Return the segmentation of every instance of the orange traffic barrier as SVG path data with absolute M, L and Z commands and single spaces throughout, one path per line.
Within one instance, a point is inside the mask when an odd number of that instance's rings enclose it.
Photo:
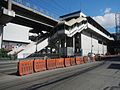
M 70 60 L 72 66 L 75 65 L 76 65 L 76 63 L 75 58 L 71 58 L 71 62 Z
M 56 67 L 56 60 L 54 59 L 47 59 L 47 69 L 51 70 L 49 69 L 55 69 Z
M 90 60 L 94 62 L 97 61 L 94 59 L 96 59 L 95 55 L 94 57 L 90 57 Z
M 83 58 L 84 63 L 87 63 L 88 62 L 88 58 L 89 57 L 85 56 Z
M 85 63 L 84 62 L 82 55 L 80 58 L 81 64 Z
M 33 60 L 29 60 L 25 61 L 19 61 L 18 64 L 18 73 L 20 76 L 29 74 L 33 73 Z
M 66 67 L 71 66 L 71 60 L 70 62 L 71 58 L 65 58 L 65 65 Z
M 85 63 L 84 62 L 82 55 L 81 57 L 76 57 L 76 63 L 77 65 Z
M 37 72 L 46 70 L 46 60 L 39 59 L 35 59 L 37 60 L 34 60 L 34 71 Z
M 76 57 L 76 63 L 77 65 L 81 64 L 81 58 L 80 57 Z
M 64 58 L 60 58 L 56 59 L 56 66 L 57 68 L 64 67 Z

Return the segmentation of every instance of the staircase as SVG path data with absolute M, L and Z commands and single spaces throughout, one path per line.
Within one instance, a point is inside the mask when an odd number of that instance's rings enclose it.
M 76 33 L 80 33 L 82 30 L 87 29 L 87 24 L 82 24 L 82 25 L 74 27 L 74 28 L 69 30 L 65 30 L 65 34 L 69 37 L 71 37 L 75 35 Z
M 18 58 L 17 56 L 18 59 L 22 58 L 26 58 L 27 57 L 33 53 L 37 52 L 41 50 L 47 46 L 48 46 L 48 38 L 46 38 L 46 39 L 38 43 L 39 44 L 36 43 L 29 47 L 24 49 L 24 50 L 19 53 L 18 54 Z
M 35 42 L 33 42 L 31 43 L 26 46 L 25 47 L 21 46 L 17 48 L 14 48 L 12 51 L 8 52 L 8 56 L 10 53 L 11 55 L 16 54 L 20 52 L 26 48 L 28 48 L 37 43 Z
M 63 34 L 67 35 L 68 37 L 72 37 L 73 36 L 77 33 L 80 33 L 82 30 L 87 29 L 87 22 L 85 23 L 81 23 L 83 21 L 86 19 L 82 19 L 78 18 L 79 19 L 73 19 L 67 22 L 64 23 L 70 26 L 71 26 L 76 23 L 80 23 L 82 24 L 79 24 L 81 25 L 76 26 L 71 29 L 67 30 L 66 29 L 64 30 L 60 30 L 55 33 L 55 34 L 50 37 L 48 37 L 43 40 L 37 42 L 31 45 L 23 50 L 19 53 L 18 54 L 18 59 L 23 58 L 25 58 L 36 52 L 38 52 L 45 48 L 46 47 L 50 44 L 49 41 L 53 41 L 52 42 L 56 40 L 54 39 L 58 37 L 58 35 Z

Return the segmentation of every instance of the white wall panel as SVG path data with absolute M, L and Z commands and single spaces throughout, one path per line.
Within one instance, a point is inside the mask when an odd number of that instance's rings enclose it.
M 92 52 L 96 54 L 98 53 L 98 40 L 94 38 L 92 38 L 92 43 L 93 47 L 92 48 Z
M 103 54 L 103 45 L 101 44 L 99 44 L 99 54 Z
M 8 23 L 4 28 L 3 36 L 3 40 L 13 41 L 24 42 L 30 42 L 29 39 L 29 31 L 31 28 L 19 25 L 18 24 Z
M 88 55 L 89 52 L 91 52 L 91 38 L 83 34 L 81 34 L 81 47 L 83 51 L 83 55 Z

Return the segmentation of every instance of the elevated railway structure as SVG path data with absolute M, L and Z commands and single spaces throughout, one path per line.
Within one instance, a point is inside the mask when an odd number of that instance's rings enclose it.
M 37 30 L 42 33 L 42 31 L 47 31 L 49 34 L 50 30 L 59 22 L 57 20 L 49 16 L 37 11 L 38 10 L 31 9 L 33 8 L 28 7 L 21 3 L 19 3 L 19 0 L 1 0 L 0 3 L 0 34 L 1 32 L 0 39 L 0 49 L 2 45 L 2 40 L 3 28 L 6 24 L 6 23 L 10 22 L 21 25 L 33 28 Z
M 80 11 L 76 11 L 78 12 L 71 13 L 60 17 L 60 19 L 59 23 L 55 26 L 51 32 L 47 37 L 42 37 L 44 38 L 37 41 L 37 42 L 32 45 L 31 46 L 31 47 L 25 49 L 19 53 L 18 54 L 18 58 L 25 58 L 32 54 L 33 56 L 36 54 L 33 54 L 37 52 L 40 54 L 44 54 L 44 53 L 48 54 L 52 54 L 53 53 L 58 54 L 59 57 L 69 57 L 77 55 L 85 55 L 83 56 L 90 54 L 88 53 L 101 54 L 106 54 L 107 52 L 107 45 L 109 41 L 114 40 L 111 36 L 112 35 L 108 32 L 101 26 L 95 21 L 90 17 L 85 15 Z M 37 33 L 39 32 L 33 29 L 33 30 L 29 31 L 32 32 Z
M 14 0 L 2 0 L 1 7 L 1 15 L 0 20 L 2 20 L 1 27 L 1 39 L 0 39 L 2 42 L 2 29 L 6 23 L 10 22 L 26 26 L 33 28 L 30 32 L 32 33 L 36 33 L 38 35 L 35 41 L 24 48 L 19 48 L 10 52 L 9 54 L 12 54 L 17 53 L 18 58 L 26 58 L 31 55 L 34 55 L 34 53 L 45 54 L 58 54 L 59 57 L 69 57 L 77 55 L 99 54 L 106 54 L 108 50 L 107 51 L 108 46 L 108 42 L 114 40 L 110 33 L 107 31 L 100 25 L 94 20 L 91 17 L 87 16 L 80 11 L 75 12 L 61 16 L 59 21 L 52 18 L 39 12 L 18 3 L 17 0 L 13 1 Z M 4 11 L 8 12 L 7 13 L 7 15 L 4 14 Z M 6 17 L 7 16 L 11 19 L 7 19 Z M 47 33 L 43 33 L 44 30 Z M 7 20 L 4 20 L 4 16 L 5 18 Z M 7 22 L 2 22 L 5 21 Z

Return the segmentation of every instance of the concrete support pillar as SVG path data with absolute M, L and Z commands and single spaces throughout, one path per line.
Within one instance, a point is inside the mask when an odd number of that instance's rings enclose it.
M 104 43 L 102 41 L 102 53 L 104 56 Z
M 93 53 L 93 41 L 92 43 L 93 39 L 92 41 L 93 37 L 91 32 L 91 53 Z
M 45 52 L 47 55 L 48 51 L 48 47 L 45 48 Z
M 12 0 L 8 0 L 8 10 L 10 10 L 11 12 L 12 8 Z
M 65 37 L 65 45 L 64 43 L 65 47 L 67 47 L 67 43 L 66 36 Z
M 0 25 L 0 50 L 2 47 L 3 35 L 3 25 Z
M 75 36 L 73 36 L 73 52 L 75 55 Z

